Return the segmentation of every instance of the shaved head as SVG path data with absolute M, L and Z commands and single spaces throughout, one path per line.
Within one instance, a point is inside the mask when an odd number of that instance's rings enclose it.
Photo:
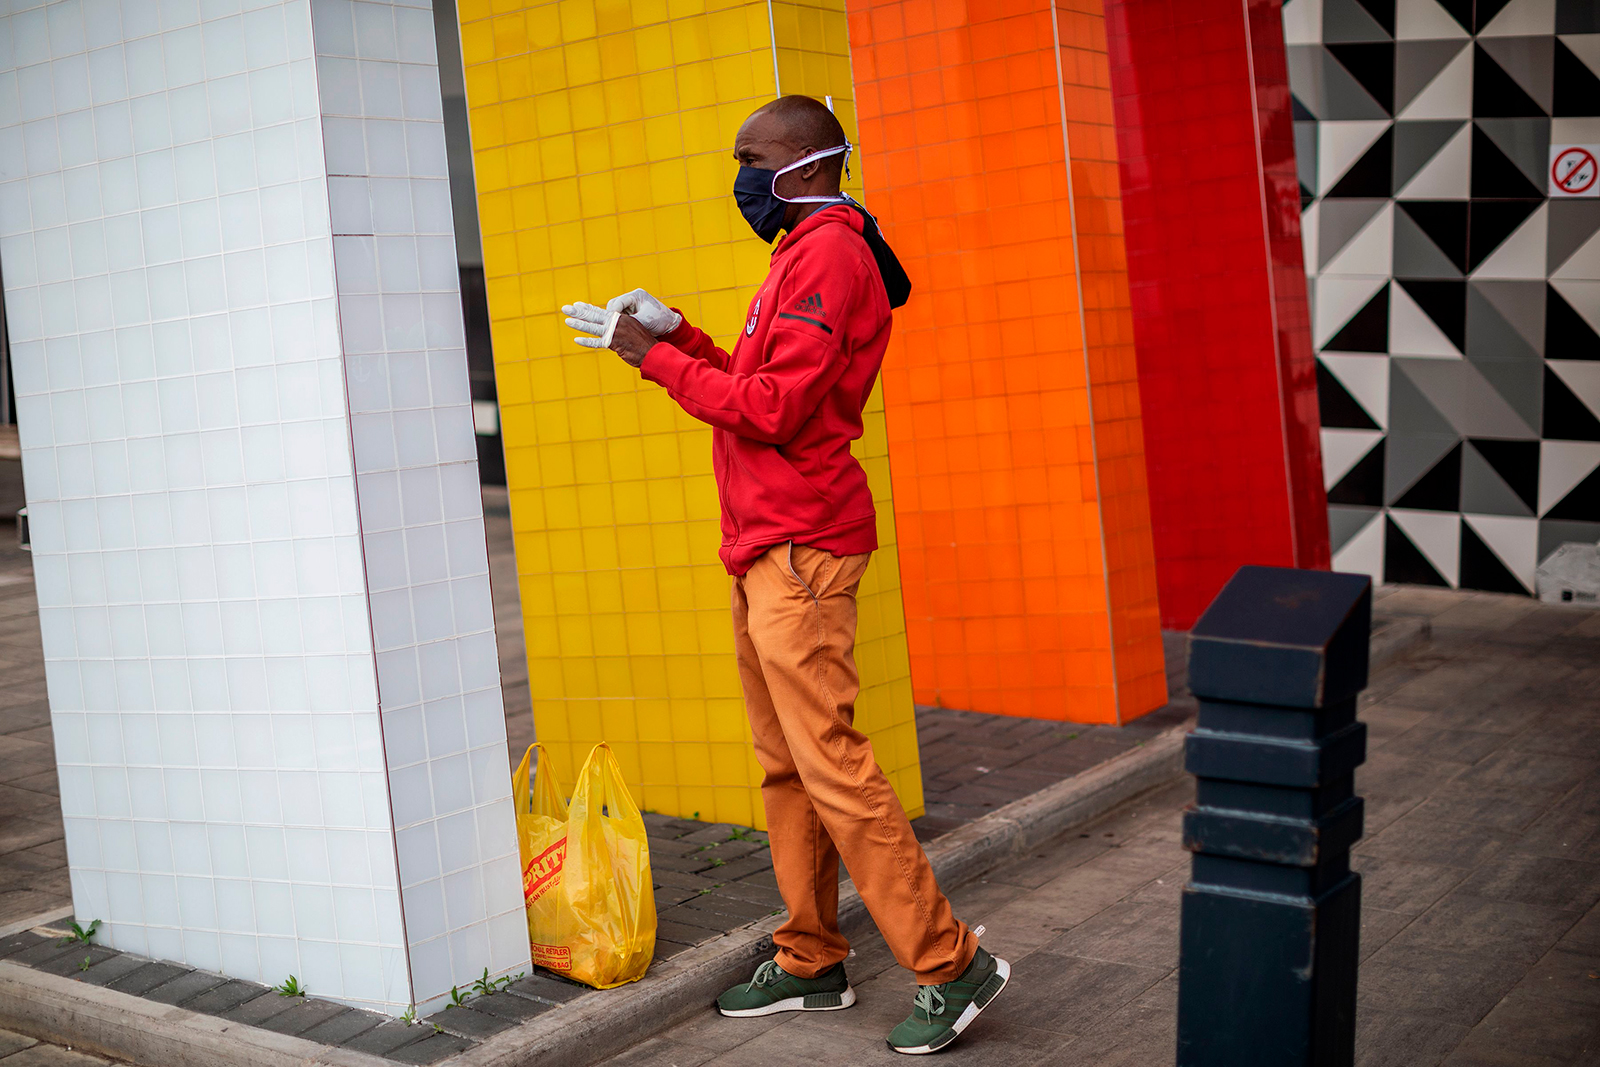
M 843 128 L 833 113 L 824 103 L 805 95 L 789 95 L 780 97 L 759 109 L 752 116 L 765 114 L 772 117 L 786 133 L 793 147 L 820 150 L 844 144 L 847 140 Z
M 844 145 L 847 139 L 841 124 L 824 103 L 804 95 L 787 95 L 776 99 L 753 112 L 741 127 L 735 141 L 735 156 L 740 162 L 773 169 L 813 152 Z M 843 154 L 817 161 L 819 171 L 831 178 L 836 193 L 844 162 Z

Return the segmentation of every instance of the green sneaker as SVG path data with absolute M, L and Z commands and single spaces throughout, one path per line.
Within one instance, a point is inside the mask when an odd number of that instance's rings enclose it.
M 1007 984 L 1010 972 L 1009 963 L 991 955 L 980 947 L 968 968 L 955 980 L 939 985 L 919 986 L 911 1016 L 892 1031 L 887 1040 L 890 1050 L 906 1054 L 927 1054 L 947 1046 L 970 1025 Z
M 788 1011 L 831 1011 L 845 1009 L 856 1002 L 856 994 L 850 986 L 842 962 L 814 978 L 806 979 L 789 974 L 775 961 L 767 961 L 760 965 L 749 983 L 731 988 L 718 997 L 717 1006 L 722 1015 L 730 1017 L 757 1017 Z

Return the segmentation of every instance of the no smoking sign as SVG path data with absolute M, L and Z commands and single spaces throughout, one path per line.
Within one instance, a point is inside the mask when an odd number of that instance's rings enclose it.
M 1551 198 L 1600 197 L 1600 146 L 1591 144 L 1557 144 L 1551 146 L 1548 194 Z

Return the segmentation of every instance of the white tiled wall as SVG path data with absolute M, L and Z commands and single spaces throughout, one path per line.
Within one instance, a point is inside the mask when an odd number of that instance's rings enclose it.
M 436 1002 L 453 984 L 526 966 L 511 810 L 428 8 L 337 0 L 0 0 L 0 250 L 75 911 L 106 920 L 103 937 L 113 945 L 269 983 L 296 973 L 314 993 L 393 1010 Z
M 463 976 L 526 968 L 528 956 L 464 341 L 431 8 L 377 0 L 312 0 L 339 306 L 350 399 L 356 476 L 372 609 L 404 909 L 419 1000 L 443 995 Z

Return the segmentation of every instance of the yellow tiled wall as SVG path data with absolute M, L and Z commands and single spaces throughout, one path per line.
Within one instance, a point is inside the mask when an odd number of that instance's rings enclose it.
M 567 783 L 595 741 L 610 741 L 645 810 L 763 827 L 759 783 L 733 655 L 728 579 L 716 555 L 720 537 L 709 431 L 613 355 L 578 348 L 555 309 L 577 299 L 599 303 L 634 286 L 649 289 L 730 348 L 771 252 L 745 225 L 731 196 L 733 135 L 749 112 L 781 91 L 829 96 L 852 139 L 856 128 L 843 0 L 813 4 L 690 0 L 461 0 L 459 7 L 492 332 L 536 729 Z M 922 802 L 881 396 L 875 392 L 856 453 L 868 471 L 878 504 L 880 548 L 861 588 L 857 656 L 864 686 L 856 715 L 910 815 L 920 815 Z

